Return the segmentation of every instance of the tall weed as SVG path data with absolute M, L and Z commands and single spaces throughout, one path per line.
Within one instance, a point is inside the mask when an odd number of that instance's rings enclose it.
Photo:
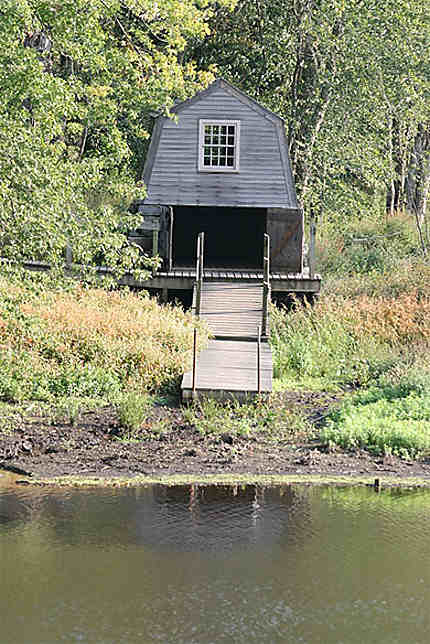
M 0 399 L 11 400 L 34 398 L 42 400 L 69 395 L 80 396 L 114 396 L 133 382 L 134 388 L 153 389 L 176 381 L 181 373 L 187 368 L 191 358 L 195 318 L 178 307 L 160 305 L 145 293 L 136 295 L 126 291 L 111 292 L 100 289 L 86 290 L 78 286 L 64 290 L 45 290 L 16 285 L 0 277 Z M 207 330 L 203 323 L 198 323 L 199 345 L 203 346 L 208 338 Z
M 339 296 L 324 296 L 314 305 L 297 305 L 295 310 L 290 312 L 273 308 L 271 341 L 274 348 L 275 376 L 279 378 L 325 378 L 328 382 L 343 385 L 365 385 L 390 370 L 408 354 L 413 354 L 417 345 L 423 350 L 428 350 L 430 343 L 430 298 L 421 296 L 416 290 L 396 298 L 370 297 L 366 295 L 350 298 Z
M 348 229 L 343 231 L 333 230 L 330 224 L 326 224 L 321 233 L 317 249 L 317 261 L 319 269 L 325 276 L 337 276 L 343 279 L 348 276 L 365 275 L 372 273 L 382 273 L 396 269 L 400 258 L 411 259 L 421 256 L 415 218 L 400 212 L 393 216 L 382 220 L 379 212 L 377 215 L 370 213 L 367 217 L 349 225 Z
M 134 392 L 130 392 L 123 395 L 119 401 L 117 407 L 120 423 L 122 427 L 126 432 L 125 437 L 129 438 L 136 434 L 136 433 L 145 421 L 149 412 L 153 405 L 153 401 L 149 395 L 145 393 L 141 394 Z

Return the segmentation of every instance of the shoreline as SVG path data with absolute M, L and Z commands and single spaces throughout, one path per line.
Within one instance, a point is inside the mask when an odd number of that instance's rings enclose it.
M 189 475 L 183 474 L 162 476 L 106 477 L 96 476 L 88 477 L 73 475 L 58 477 L 46 477 L 34 478 L 28 475 L 14 473 L 8 470 L 1 469 L 4 463 L 0 467 L 0 488 L 2 483 L 1 479 L 4 475 L 8 484 L 14 484 L 18 486 L 41 487 L 61 487 L 90 488 L 143 487 L 157 485 L 163 485 L 168 487 L 189 485 L 204 486 L 221 486 L 250 485 L 266 487 L 274 487 L 287 485 L 318 486 L 358 486 L 371 488 L 378 492 L 384 489 L 400 488 L 404 489 L 421 488 L 430 488 L 430 475 L 414 477 L 402 476 L 366 476 L 341 474 L 337 475 L 317 474 L 280 474 L 276 475 L 258 474 L 193 474 Z
M 309 484 L 373 485 L 377 478 L 380 486 L 430 486 L 430 458 L 409 460 L 392 455 L 377 455 L 365 450 L 348 451 L 320 442 L 316 425 L 330 408 L 338 403 L 339 397 L 333 394 L 289 392 L 282 394 L 282 405 L 304 409 L 316 428 L 313 434 L 305 430 L 284 428 L 276 421 L 267 427 L 261 424 L 246 432 L 240 432 L 240 422 L 210 427 L 204 431 L 187 418 L 184 409 L 176 404 L 154 406 L 141 431 L 124 438 L 117 411 L 111 406 L 83 411 L 75 421 L 55 419 L 49 415 L 18 416 L 0 431 L 0 471 L 14 472 L 16 479 L 32 485 L 107 486 L 131 486 L 153 484 L 179 485 L 184 484 L 239 484 L 273 485 L 302 483 Z

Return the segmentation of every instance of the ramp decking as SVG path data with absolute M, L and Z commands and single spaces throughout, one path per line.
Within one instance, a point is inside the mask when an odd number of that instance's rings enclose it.
M 207 349 L 203 350 L 197 358 L 196 383 L 196 392 L 208 396 L 222 399 L 234 396 L 239 399 L 256 395 L 258 390 L 257 371 L 257 342 L 250 342 L 238 340 L 211 340 Z M 269 393 L 272 389 L 272 355 L 270 346 L 266 343 L 261 344 L 261 393 Z M 192 398 L 192 371 L 184 374 L 182 385 L 182 394 L 184 400 Z
M 262 342 L 260 346 L 260 382 L 258 378 L 258 327 L 262 325 L 263 303 L 263 286 L 259 284 L 220 282 L 205 282 L 202 287 L 201 310 L 200 315 L 207 323 L 215 338 L 209 342 L 209 346 L 197 356 L 195 378 L 195 389 L 193 393 L 193 380 L 192 371 L 185 373 L 182 382 L 182 395 L 185 400 L 201 395 L 222 399 L 234 397 L 238 399 L 255 396 L 258 392 L 269 393 L 272 389 L 272 373 L 273 369 L 271 348 L 267 342 Z
M 247 340 L 252 339 L 257 339 L 258 329 L 262 322 L 263 290 L 261 285 L 249 284 L 238 282 L 234 283 L 226 282 L 204 282 L 202 290 L 202 302 L 200 315 L 208 324 L 215 338 L 222 339 L 242 338 Z

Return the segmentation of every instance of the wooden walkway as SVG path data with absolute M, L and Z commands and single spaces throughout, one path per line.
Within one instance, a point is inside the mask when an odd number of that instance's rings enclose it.
M 237 340 L 210 340 L 208 348 L 200 353 L 197 360 L 196 381 L 196 393 L 220 399 L 231 398 L 235 397 L 240 400 L 257 395 L 258 390 L 257 375 L 257 343 Z M 272 389 L 272 355 L 270 346 L 265 341 L 261 346 L 261 393 L 269 393 Z M 192 372 L 190 371 L 184 374 L 182 385 L 182 395 L 184 400 L 192 399 Z
M 201 318 L 206 321 L 216 339 L 257 339 L 258 329 L 262 322 L 263 290 L 261 285 L 238 282 L 234 283 L 228 282 L 204 282 L 202 292 Z
M 202 292 L 201 316 L 207 323 L 215 338 L 197 357 L 195 387 L 195 396 L 202 395 L 219 399 L 234 398 L 241 400 L 258 394 L 258 345 L 257 341 L 258 327 L 262 325 L 263 291 L 262 285 L 237 282 L 204 282 Z M 267 342 L 262 342 L 260 352 L 260 393 L 268 393 L 272 391 L 272 373 L 273 369 L 271 348 Z M 192 371 L 184 374 L 181 387 L 183 400 L 193 399 L 192 380 Z

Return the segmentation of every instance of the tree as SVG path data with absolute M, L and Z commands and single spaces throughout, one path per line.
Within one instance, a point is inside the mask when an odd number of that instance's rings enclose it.
M 207 34 L 212 2 L 207 0 L 167 0 L 161 3 L 154 0 L 64 0 L 60 3 L 47 0 L 4 0 L 0 12 L 0 244 L 2 259 L 19 263 L 31 259 L 45 260 L 58 267 L 63 265 L 66 244 L 72 245 L 74 261 L 80 264 L 92 264 L 98 255 L 115 271 L 143 268 L 152 262 L 140 256 L 139 249 L 127 243 L 127 231 L 136 227 L 139 219 L 128 211 L 133 199 L 144 196 L 144 185 L 135 182 L 141 171 L 148 138 L 152 111 L 168 111 L 176 98 L 183 99 L 207 84 L 213 77 L 210 72 L 200 73 L 192 62 L 184 62 L 182 53 L 189 38 L 200 39 Z M 232 0 L 225 0 L 218 5 L 232 5 Z
M 337 227 L 347 225 L 351 220 L 371 211 L 385 214 L 387 199 L 389 210 L 407 208 L 424 216 L 429 187 L 429 154 L 428 137 L 430 118 L 428 44 L 430 32 L 430 1 L 412 3 L 408 0 L 348 0 L 240 0 L 233 14 L 220 7 L 210 22 L 211 34 L 188 49 L 188 56 L 204 69 L 217 64 L 220 73 L 285 118 L 294 172 L 305 209 L 320 209 Z

